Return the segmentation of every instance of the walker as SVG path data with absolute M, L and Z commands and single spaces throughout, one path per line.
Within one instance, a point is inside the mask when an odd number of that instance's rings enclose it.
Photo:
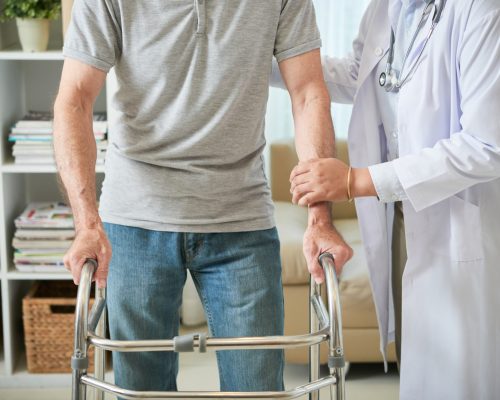
M 336 400 L 345 400 L 345 363 L 343 349 L 341 307 L 338 283 L 333 256 L 327 252 L 318 257 L 325 274 L 328 310 L 321 297 L 321 287 L 311 279 L 310 288 L 310 334 L 288 336 L 248 337 L 226 338 L 207 337 L 203 334 L 194 334 L 178 336 L 170 340 L 144 340 L 124 341 L 112 340 L 105 338 L 106 313 L 105 308 L 105 289 L 96 288 L 95 300 L 89 316 L 88 310 L 92 277 L 98 265 L 94 260 L 87 260 L 83 267 L 78 291 L 75 315 L 75 330 L 74 353 L 71 359 L 72 375 L 72 400 L 86 400 L 86 386 L 93 387 L 93 400 L 104 400 L 105 392 L 127 399 L 292 399 L 309 394 L 309 400 L 319 400 L 319 390 L 325 387 L 330 387 L 330 395 L 332 399 L 335 385 Z M 204 352 L 208 350 L 262 349 L 280 349 L 295 348 L 309 345 L 310 359 L 310 382 L 289 391 L 245 392 L 188 391 L 171 392 L 137 391 L 124 389 L 105 381 L 105 351 L 136 352 L 147 351 Z M 329 351 L 328 363 L 329 376 L 319 378 L 319 344 L 328 341 Z M 90 345 L 95 346 L 95 372 L 93 376 L 87 374 L 88 362 L 87 350 Z

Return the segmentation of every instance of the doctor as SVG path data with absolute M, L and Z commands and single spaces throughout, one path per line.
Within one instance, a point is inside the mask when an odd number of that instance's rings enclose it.
M 373 0 L 366 11 L 351 55 L 342 59 L 324 58 L 324 71 L 333 102 L 354 103 L 348 138 L 352 168 L 335 159 L 319 159 L 299 164 L 291 174 L 293 200 L 303 206 L 326 200 L 339 201 L 355 198 L 372 284 L 381 336 L 381 349 L 384 354 L 388 343 L 396 338 L 401 347 L 401 400 L 490 400 L 500 397 L 500 0 Z M 274 71 L 274 81 L 278 85 L 278 73 Z M 402 325 L 401 340 L 397 337 Z

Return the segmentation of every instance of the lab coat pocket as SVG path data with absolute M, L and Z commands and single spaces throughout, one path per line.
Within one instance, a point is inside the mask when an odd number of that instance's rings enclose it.
M 450 253 L 452 260 L 460 262 L 466 262 L 484 259 L 484 254 L 482 238 L 480 210 L 478 206 L 467 201 L 457 196 L 450 197 Z

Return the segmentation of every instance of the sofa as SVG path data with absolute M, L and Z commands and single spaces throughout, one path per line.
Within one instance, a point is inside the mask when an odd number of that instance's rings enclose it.
M 298 163 L 293 141 L 271 143 L 270 150 L 271 187 L 276 209 L 276 220 L 281 242 L 282 273 L 285 305 L 285 335 L 293 335 L 307 332 L 309 328 L 309 282 L 310 278 L 302 251 L 302 237 L 307 224 L 307 209 L 296 206 L 291 203 L 289 180 L 291 170 Z M 332 209 L 335 227 L 354 250 L 354 256 L 344 269 L 340 278 L 340 292 L 343 314 L 343 332 L 345 356 L 348 362 L 381 362 L 382 358 L 379 348 L 379 333 L 366 262 L 355 210 L 354 203 L 333 204 Z M 308 363 L 308 349 L 292 349 L 286 351 L 287 363 Z M 348 163 L 347 142 L 337 140 L 337 157 Z M 396 361 L 394 347 L 392 344 L 388 350 L 388 361 Z M 322 344 L 321 359 L 323 363 L 327 361 L 327 346 Z

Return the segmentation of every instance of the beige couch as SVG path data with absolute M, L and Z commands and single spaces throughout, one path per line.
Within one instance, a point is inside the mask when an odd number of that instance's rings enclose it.
M 308 332 L 309 310 L 308 298 L 309 294 L 309 276 L 302 252 L 302 238 L 307 222 L 307 210 L 291 204 L 291 196 L 289 190 L 289 177 L 291 169 L 296 165 L 297 159 L 293 142 L 280 142 L 271 144 L 271 184 L 273 196 L 276 206 L 276 219 L 281 241 L 281 250 L 285 304 L 285 334 L 290 335 Z M 354 205 L 349 203 L 333 205 L 333 211 L 335 226 L 354 250 L 354 257 L 346 266 L 341 276 L 340 287 L 343 310 L 343 332 L 346 360 L 350 362 L 381 362 L 382 358 L 379 349 L 379 336 L 376 317 L 364 254 Z M 307 349 L 287 350 L 287 361 L 294 363 L 308 363 Z M 340 140 L 337 144 L 338 157 L 347 162 L 347 143 Z M 394 349 L 392 345 L 389 349 L 389 361 L 395 361 Z M 321 353 L 322 363 L 327 360 L 326 345 Z

